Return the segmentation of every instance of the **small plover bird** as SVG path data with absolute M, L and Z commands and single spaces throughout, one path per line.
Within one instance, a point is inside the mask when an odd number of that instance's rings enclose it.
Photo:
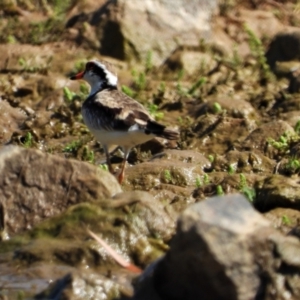
M 113 72 L 110 64 L 101 62 L 96 60 L 92 60 L 86 63 L 85 70 L 69 78 L 75 80 L 82 79 L 89 83 L 91 90 L 89 95 L 82 105 L 82 113 L 84 122 L 88 128 L 103 147 L 106 156 L 109 172 L 113 173 L 109 155 L 109 147 L 115 145 L 120 146 L 124 153 L 124 158 L 121 167 L 121 171 L 118 177 L 119 182 L 123 183 L 125 167 L 129 152 L 135 146 L 143 143 L 156 137 L 160 137 L 172 140 L 178 139 L 179 133 L 175 131 L 168 129 L 163 125 L 155 121 L 145 108 L 138 102 L 125 94 L 119 90 L 117 85 L 118 79 L 117 75 Z

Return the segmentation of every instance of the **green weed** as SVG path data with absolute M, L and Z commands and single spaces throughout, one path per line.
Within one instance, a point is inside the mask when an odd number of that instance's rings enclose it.
M 28 148 L 32 147 L 33 143 L 33 137 L 31 133 L 29 132 L 27 132 L 24 138 L 22 144 L 23 142 L 23 146 L 26 148 Z
M 296 173 L 300 171 L 300 161 L 294 157 L 290 157 L 288 160 L 288 162 L 285 166 L 285 169 L 292 173 Z
M 146 72 L 150 72 L 152 70 L 153 66 L 153 53 L 150 49 L 147 53 L 145 65 L 145 70 Z
M 168 183 L 172 182 L 172 176 L 170 170 L 165 170 L 164 173 L 164 178 Z
M 218 114 L 222 112 L 222 108 L 220 104 L 217 102 L 216 101 L 213 105 L 213 112 L 216 114 Z
M 208 160 L 212 163 L 213 163 L 215 159 L 214 155 L 210 154 L 209 156 L 208 154 Z
M 158 106 L 152 103 L 151 102 L 148 106 L 148 110 L 150 114 L 154 117 L 156 121 L 160 121 L 159 120 L 163 119 L 164 115 L 164 113 L 163 112 L 159 112 L 158 110 Z
M 300 132 L 300 120 L 298 121 L 297 122 L 294 128 L 295 131 L 299 136 Z
M 82 155 L 82 159 L 85 161 L 87 161 L 93 164 L 94 164 L 95 160 L 95 158 L 94 151 L 90 150 L 89 149 L 87 146 L 84 146 Z
M 108 166 L 107 164 L 101 164 L 100 163 L 99 168 L 105 171 L 109 171 Z
M 228 174 L 232 175 L 233 174 L 235 173 L 236 169 L 234 164 L 230 164 L 228 167 Z
M 63 89 L 63 92 L 64 98 L 66 101 L 71 102 L 74 98 L 76 95 L 76 93 L 71 91 L 70 90 L 69 88 L 65 86 Z
M 248 186 L 247 183 L 246 176 L 242 173 L 241 172 L 240 177 L 239 187 L 240 192 L 244 194 L 244 195 L 248 200 L 249 202 L 253 203 L 255 199 L 256 195 L 256 193 L 255 189 Z
M 68 153 L 74 153 L 78 151 L 78 150 L 82 145 L 82 141 L 80 140 L 75 140 L 77 141 L 73 141 L 68 144 L 63 148 L 63 152 Z
M 196 188 L 200 188 L 203 184 L 201 180 L 200 176 L 197 176 L 195 182 Z
M 265 50 L 261 41 L 249 27 L 245 24 L 244 29 L 248 36 L 248 41 L 249 45 L 252 55 L 256 58 L 258 67 L 259 67 L 261 71 L 261 75 L 262 79 L 270 79 L 272 75 L 268 64 L 265 55 Z
M 129 87 L 125 85 L 122 85 L 121 88 L 123 93 L 124 93 L 130 97 L 134 98 L 136 94 L 136 92 L 134 91 Z
M 203 183 L 205 184 L 209 184 L 210 182 L 209 175 L 205 173 L 203 177 Z
M 207 82 L 207 78 L 203 77 L 202 77 L 198 79 L 192 86 L 188 91 L 188 94 L 193 95 L 194 95 L 195 91 L 205 84 Z
M 224 195 L 224 193 L 223 189 L 221 185 L 217 185 L 216 188 L 216 194 L 220 196 L 223 195 Z
M 287 225 L 291 225 L 292 223 L 292 222 L 288 216 L 284 215 L 282 217 L 282 224 Z

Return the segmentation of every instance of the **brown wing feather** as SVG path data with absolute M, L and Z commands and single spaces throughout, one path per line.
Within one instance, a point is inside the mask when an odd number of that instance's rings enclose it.
M 87 109 L 92 112 L 93 118 L 97 124 L 96 120 L 102 119 L 100 126 L 105 129 L 110 130 L 128 131 L 132 126 L 137 126 L 137 129 L 144 129 L 146 134 L 152 134 L 169 139 L 178 139 L 178 132 L 167 130 L 165 126 L 158 123 L 154 120 L 143 106 L 135 100 L 117 90 L 105 90 L 100 92 L 94 97 L 88 98 L 83 105 L 83 109 Z

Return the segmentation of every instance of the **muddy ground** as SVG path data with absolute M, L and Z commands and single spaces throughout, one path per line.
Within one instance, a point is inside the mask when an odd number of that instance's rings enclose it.
M 85 83 L 71 82 L 68 77 L 83 68 L 87 60 L 94 58 L 102 58 L 115 64 L 119 74 L 120 88 L 146 106 L 157 120 L 180 131 L 180 139 L 173 143 L 160 139 L 156 139 L 132 150 L 122 190 L 128 192 L 137 190 L 148 191 L 168 212 L 168 219 L 175 220 L 178 213 L 190 204 L 214 195 L 240 192 L 280 230 L 286 234 L 298 227 L 300 214 L 299 179 L 300 164 L 299 155 L 300 108 L 299 79 L 297 73 L 299 54 L 292 54 L 281 59 L 284 47 L 296 49 L 300 42 L 300 35 L 294 34 L 294 40 L 286 39 L 271 44 L 274 35 L 282 30 L 292 32 L 300 24 L 299 5 L 294 1 L 260 1 L 224 2 L 213 20 L 214 41 L 226 37 L 228 41 L 227 47 L 221 48 L 213 42 L 199 41 L 199 47 L 191 49 L 183 47 L 178 49 L 159 67 L 152 64 L 150 48 L 147 60 L 133 64 L 129 59 L 124 61 L 100 54 L 91 28 L 83 22 L 82 27 L 66 27 L 66 22 L 80 9 L 81 1 L 70 1 L 62 6 L 51 0 L 39 6 L 39 1 L 8 1 L 0 4 L 0 113 L 0 145 L 16 145 L 26 149 L 37 149 L 64 159 L 73 159 L 85 162 L 104 170 L 106 166 L 102 148 L 89 132 L 83 123 L 80 109 L 89 89 Z M 34 228 L 16 230 L 10 228 L 11 241 L 0 243 L 2 269 L 0 280 L 11 295 L 24 295 L 40 292 L 47 284 L 47 275 L 52 272 L 55 278 L 63 275 L 76 265 L 84 266 L 83 256 L 90 266 L 94 264 L 92 252 L 79 246 L 83 233 L 69 228 L 59 237 L 73 241 L 67 252 L 64 244 L 47 246 L 47 252 L 38 238 L 32 245 L 31 240 L 44 235 L 45 228 L 64 227 L 62 220 L 67 215 L 59 215 Z M 133 259 L 143 268 L 166 251 L 174 224 L 169 220 L 168 233 L 154 242 L 145 240 L 139 247 L 150 247 L 147 255 Z M 201 67 L 191 73 L 184 55 L 191 54 L 202 60 Z M 88 206 L 77 208 L 86 218 L 86 210 L 93 218 L 103 216 L 103 211 Z M 28 273 L 23 279 L 18 277 L 18 271 L 23 265 L 28 266 L 36 279 L 28 281 Z M 122 153 L 117 151 L 112 158 L 116 172 L 122 159 Z M 42 270 L 34 261 L 47 261 L 50 256 L 53 263 Z M 12 251 L 17 250 L 16 260 L 10 260 Z M 123 218 L 122 211 L 114 212 L 119 220 Z M 261 26 L 266 22 L 277 26 Z M 76 209 L 63 213 L 72 214 Z M 55 259 L 51 256 L 55 247 Z M 99 262 L 96 268 L 104 267 Z M 138 256 L 140 252 L 131 250 Z

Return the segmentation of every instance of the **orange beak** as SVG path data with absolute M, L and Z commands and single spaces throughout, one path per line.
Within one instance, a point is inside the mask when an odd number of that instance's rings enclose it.
M 80 72 L 75 75 L 69 78 L 72 80 L 75 80 L 82 79 L 84 75 L 84 71 Z

